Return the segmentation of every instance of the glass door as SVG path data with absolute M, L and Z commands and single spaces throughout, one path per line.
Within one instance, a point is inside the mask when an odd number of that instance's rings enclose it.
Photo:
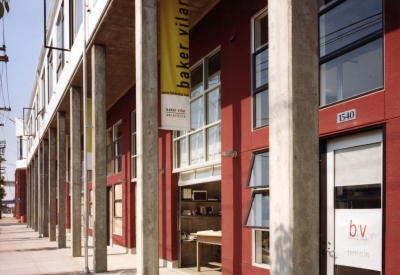
M 380 275 L 382 270 L 382 162 L 382 130 L 377 130 L 371 132 L 350 136 L 329 141 L 327 145 L 327 275 Z

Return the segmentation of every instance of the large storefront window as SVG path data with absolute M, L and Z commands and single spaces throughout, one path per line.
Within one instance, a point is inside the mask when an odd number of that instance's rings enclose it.
M 383 87 L 383 15 L 382 0 L 352 0 L 342 1 L 320 0 L 319 24 L 320 62 L 320 105 L 322 106 L 366 92 Z
M 191 131 L 175 131 L 174 136 L 175 164 L 175 168 L 181 168 L 221 159 L 221 97 L 220 72 L 221 68 L 220 61 L 220 52 L 217 51 L 203 59 L 201 63 L 194 67 L 191 71 Z
M 265 151 L 254 153 L 249 171 L 247 182 L 247 188 L 251 188 L 253 192 L 252 196 L 245 219 L 244 227 L 248 227 L 253 228 L 253 265 L 267 268 L 270 262 L 269 245 L 269 229 L 270 225 L 269 196 L 269 153 Z

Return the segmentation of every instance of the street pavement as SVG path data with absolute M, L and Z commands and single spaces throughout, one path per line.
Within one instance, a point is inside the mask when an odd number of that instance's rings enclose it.
M 59 275 L 64 274 L 78 275 L 83 274 L 84 266 L 84 257 L 71 257 L 70 239 L 70 234 L 67 234 L 67 248 L 61 249 L 57 249 L 57 242 L 50 242 L 48 238 L 38 238 L 38 233 L 31 229 L 25 224 L 17 223 L 17 220 L 11 217 L 3 217 L 0 221 L 0 275 L 28 274 L 55 274 Z M 117 248 L 108 247 L 108 272 L 98 274 L 136 274 L 136 255 L 131 255 Z M 172 269 L 160 266 L 159 273 L 161 275 L 192 274 L 191 270 L 187 273 L 176 269 Z M 93 251 L 90 247 L 88 260 L 89 266 L 89 270 L 93 273 Z

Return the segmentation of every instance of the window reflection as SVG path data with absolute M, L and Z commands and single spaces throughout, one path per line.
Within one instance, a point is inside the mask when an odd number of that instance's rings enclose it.
M 207 82 L 208 88 L 207 86 L 208 89 L 220 83 L 220 73 L 221 67 L 220 56 L 220 52 L 218 52 L 212 56 L 208 59 L 208 84 Z
M 191 103 L 191 129 L 195 130 L 196 129 L 203 127 L 204 117 L 203 118 L 204 114 L 203 115 L 204 108 L 203 97 L 200 97 L 200 98 L 192 102 Z
M 383 19 L 382 0 L 355 0 L 339 1 L 319 0 L 320 7 L 323 6 L 320 10 L 319 24 L 320 64 L 320 78 L 321 106 L 325 105 L 369 91 L 383 87 Z
M 221 155 L 221 135 L 220 130 L 221 132 L 221 127 L 222 126 L 219 125 L 212 127 L 207 130 L 208 150 L 208 160 L 220 159 Z
M 204 162 L 204 147 L 203 136 L 203 132 L 199 132 L 190 136 L 190 163 L 191 165 L 199 163 Z
M 247 218 L 245 226 L 258 227 L 264 227 L 269 228 L 269 221 L 270 217 L 269 210 L 269 191 L 264 191 L 266 192 L 253 194 L 253 200 L 251 206 L 250 212 Z
M 255 154 L 254 156 L 254 160 L 252 168 L 250 182 L 249 180 L 248 186 L 250 187 L 265 186 L 269 186 L 269 155 L 268 151 L 263 153 Z
M 382 0 L 349 0 L 335 8 L 320 16 L 320 55 L 321 57 L 349 44 L 378 30 L 382 29 Z
M 383 74 L 382 51 L 382 39 L 380 38 L 366 45 L 321 65 L 321 82 L 321 105 L 327 104 L 356 95 L 362 92 L 372 90 L 383 86 Z
M 203 82 L 203 64 L 201 64 L 201 65 L 195 68 L 190 72 L 191 86 L 191 98 L 195 97 L 203 93 L 204 89 Z
M 268 83 L 268 49 L 265 49 L 265 50 L 255 55 L 255 88 L 258 88 Z
M 255 123 L 255 128 L 265 125 L 269 124 L 269 104 L 268 93 L 268 89 L 261 92 L 260 92 L 255 95 L 255 102 L 253 103 L 255 106 L 255 119 L 254 117 Z
M 218 88 L 207 94 L 207 124 L 209 124 L 217 121 L 220 120 L 220 105 L 221 107 L 220 98 L 220 91 Z

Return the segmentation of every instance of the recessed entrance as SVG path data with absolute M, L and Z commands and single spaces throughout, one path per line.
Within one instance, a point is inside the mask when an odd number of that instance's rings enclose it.
M 326 166 L 326 254 L 326 275 L 379 275 L 382 271 L 382 229 L 383 161 L 382 130 L 378 130 L 327 141 Z

